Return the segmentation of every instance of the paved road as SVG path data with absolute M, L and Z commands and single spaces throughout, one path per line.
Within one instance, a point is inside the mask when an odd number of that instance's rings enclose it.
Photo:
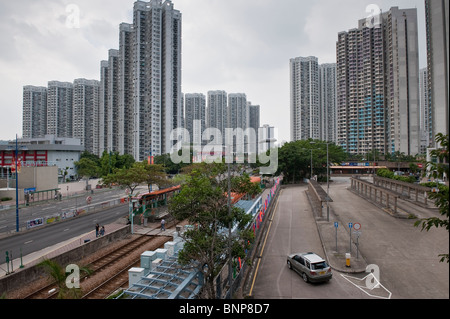
M 26 229 L 26 221 L 42 217 L 49 216 L 66 211 L 71 211 L 77 209 L 84 208 L 88 205 L 86 199 L 89 195 L 92 199 L 90 206 L 94 208 L 97 204 L 109 202 L 125 197 L 126 195 L 125 190 L 117 188 L 111 190 L 107 189 L 95 190 L 93 194 L 79 190 L 77 191 L 82 192 L 76 195 L 70 194 L 70 197 L 63 197 L 62 201 L 54 200 L 50 200 L 46 202 L 37 203 L 27 207 L 21 207 L 19 211 L 19 228 L 21 231 Z M 15 208 L 11 208 L 0 212 L 0 238 L 6 235 L 16 233 L 16 213 Z M 79 187 L 85 185 L 84 181 L 77 183 L 72 183 L 70 188 L 76 190 L 75 186 Z M 142 192 L 147 190 L 146 187 L 141 187 L 135 191 L 137 192 Z M 66 195 L 63 191 L 64 196 Z
M 414 220 L 395 218 L 346 189 L 349 185 L 348 179 L 336 178 L 330 186 L 330 196 L 334 201 L 331 206 L 332 214 L 329 222 L 339 221 L 340 226 L 339 230 L 345 232 L 343 225 L 353 222 L 361 222 L 360 253 L 367 263 L 378 267 L 381 286 L 376 289 L 365 289 L 363 279 L 368 273 L 348 274 L 335 270 L 333 278 L 329 283 L 315 284 L 307 284 L 295 273 L 286 268 L 286 254 L 298 251 L 313 251 L 319 254 L 326 255 L 320 239 L 328 240 L 334 227 L 323 227 L 323 222 L 318 223 L 322 232 L 320 237 L 305 191 L 307 186 L 283 189 L 280 195 L 266 243 L 252 292 L 253 298 L 343 298 L 347 299 L 356 298 L 449 298 L 449 264 L 439 262 L 438 253 L 448 253 L 449 233 L 442 229 L 433 229 L 429 232 L 423 232 L 413 226 Z M 339 243 L 339 252 L 345 252 L 347 244 Z M 335 249 L 327 243 L 327 253 L 331 254 Z
M 5 251 L 13 251 L 13 258 L 18 258 L 22 248 L 23 257 L 34 252 L 79 236 L 95 229 L 95 224 L 103 225 L 115 222 L 119 218 L 127 215 L 128 205 L 121 205 L 116 207 L 70 219 L 50 225 L 20 233 L 0 239 L 0 261 L 4 263 Z
M 350 221 L 361 223 L 360 249 L 368 264 L 378 265 L 380 272 L 380 281 L 392 294 L 392 298 L 449 298 L 449 263 L 440 263 L 438 255 L 449 252 L 449 232 L 442 228 L 432 228 L 429 232 L 423 231 L 413 225 L 416 220 L 395 218 L 356 195 L 347 190 L 349 184 L 345 179 L 341 180 L 337 179 L 330 188 L 330 195 L 334 201 L 331 205 L 343 222 Z M 421 217 L 439 216 L 437 212 L 424 211 Z
M 293 252 L 306 252 L 311 251 L 323 256 L 325 255 L 311 209 L 305 192 L 306 186 L 287 188 L 282 190 L 273 216 L 273 220 L 264 250 L 262 260 L 259 266 L 255 283 L 251 295 L 256 299 L 277 299 L 306 298 L 320 299 L 327 298 L 347 299 L 352 298 L 369 298 L 366 294 L 357 289 L 336 271 L 332 280 L 327 283 L 310 284 L 305 282 L 298 274 L 288 268 L 286 264 L 286 256 Z

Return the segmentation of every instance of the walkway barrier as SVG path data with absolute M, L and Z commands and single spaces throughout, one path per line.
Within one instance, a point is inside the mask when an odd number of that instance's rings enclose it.
M 397 214 L 397 202 L 399 195 L 391 193 L 393 191 L 387 189 L 378 187 L 371 183 L 364 180 L 358 178 L 352 177 L 351 180 L 351 190 L 355 192 L 359 195 L 364 197 L 372 201 L 377 204 L 390 210 L 395 214 Z M 393 202 L 391 205 L 391 201 Z
M 431 191 L 431 188 L 420 185 L 405 182 L 377 176 L 374 177 L 374 185 L 384 188 L 389 189 L 394 192 L 398 193 L 410 199 L 413 194 L 415 202 L 420 203 L 427 205 L 428 202 L 427 197 L 427 193 Z
M 323 214 L 323 207 L 324 207 L 323 203 L 326 203 L 327 208 L 329 204 L 329 203 L 333 201 L 323 189 L 319 183 L 315 180 L 310 179 L 308 185 L 308 191 L 312 206 L 313 210 L 318 216 L 319 217 L 324 217 Z
M 59 213 L 54 214 L 36 218 L 31 220 L 26 220 L 26 229 L 29 229 L 50 224 L 64 220 L 82 215 L 86 213 L 90 213 L 97 212 L 102 210 L 120 205 L 124 205 L 126 202 L 121 199 L 115 199 L 113 200 L 107 201 L 80 207 L 75 209 L 63 210 Z

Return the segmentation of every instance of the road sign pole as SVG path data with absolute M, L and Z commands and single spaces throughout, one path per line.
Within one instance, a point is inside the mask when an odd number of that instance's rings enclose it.
M 356 249 L 357 247 L 357 260 L 359 256 L 359 234 L 357 237 Z
M 354 224 L 350 222 L 348 225 L 350 230 L 349 243 L 349 252 L 351 255 L 351 234 L 353 225 Z
M 335 232 L 335 236 L 336 248 L 336 252 L 338 252 L 337 239 L 337 234 L 338 222 L 334 222 Z

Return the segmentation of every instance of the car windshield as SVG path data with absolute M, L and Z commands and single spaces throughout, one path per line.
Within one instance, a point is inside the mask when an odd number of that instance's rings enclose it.
M 311 263 L 311 268 L 312 270 L 316 270 L 323 269 L 328 267 L 327 263 L 324 261 L 325 262 L 320 262 L 312 264 Z

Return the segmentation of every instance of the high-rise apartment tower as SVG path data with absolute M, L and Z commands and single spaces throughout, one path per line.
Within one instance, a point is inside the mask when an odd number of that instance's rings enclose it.
M 420 138 L 419 127 L 419 79 L 418 42 L 417 13 L 416 9 L 401 9 L 393 6 L 388 12 L 380 13 L 372 19 L 361 19 L 357 28 L 339 33 L 336 50 L 337 54 L 337 82 L 338 142 L 349 154 L 364 154 L 376 150 L 383 154 L 399 152 L 409 155 L 415 155 L 419 153 Z

